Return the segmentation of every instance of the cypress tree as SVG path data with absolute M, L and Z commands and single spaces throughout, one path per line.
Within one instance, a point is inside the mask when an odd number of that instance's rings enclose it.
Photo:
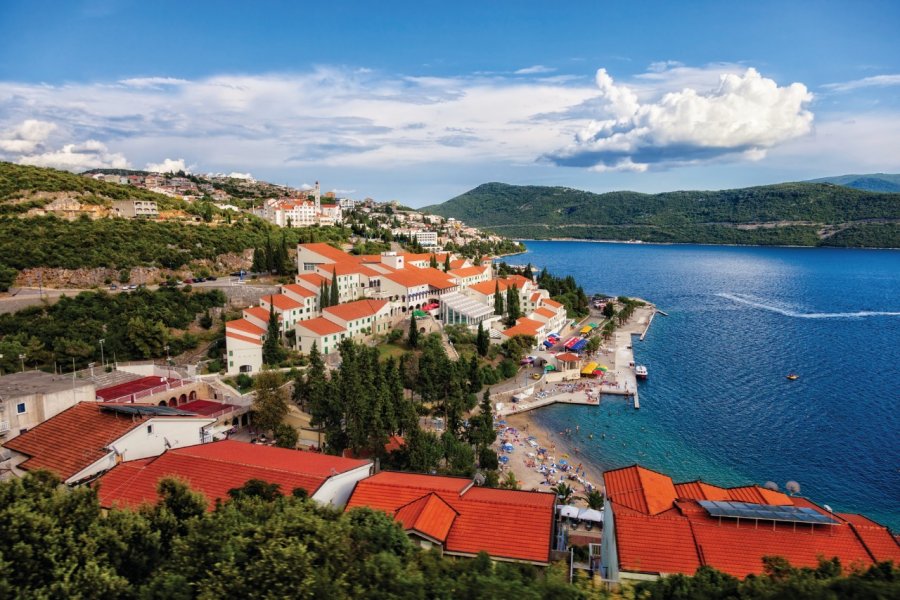
M 494 301 L 494 307 L 495 315 L 503 315 L 504 311 L 503 299 L 499 289 L 499 281 L 495 284 Z
M 448 251 L 445 256 L 444 267 L 444 271 L 447 272 L 450 270 L 450 254 Z
M 477 351 L 480 356 L 487 356 L 490 342 L 488 334 L 484 329 L 482 322 L 479 322 L 476 340 L 476 345 Z
M 282 357 L 280 342 L 280 334 L 277 316 L 274 310 L 274 304 L 270 304 L 270 312 L 266 339 L 263 345 L 263 363 L 270 365 L 278 364 Z
M 319 299 L 320 310 L 328 307 L 329 292 L 328 288 L 327 281 L 323 281 L 320 286 Z
M 429 266 L 432 268 L 437 268 L 438 264 L 437 262 L 436 255 L 432 254 L 430 258 Z
M 265 262 L 264 255 L 262 251 L 258 246 L 254 248 L 251 270 L 258 273 L 265 271 Z
M 473 354 L 470 359 L 468 371 L 468 378 L 470 386 L 469 391 L 474 394 L 481 390 L 482 386 L 482 378 L 478 359 L 477 355 Z
M 510 327 L 514 326 L 516 322 L 521 315 L 518 290 L 517 286 L 513 285 L 507 289 L 507 323 Z
M 417 327 L 415 314 L 411 314 L 410 321 L 410 325 L 408 335 L 408 343 L 411 348 L 416 348 L 418 345 L 418 331 Z
M 338 282 L 336 274 L 336 268 L 333 268 L 332 284 L 331 286 L 329 304 L 331 306 L 337 306 L 340 302 L 339 297 L 339 293 Z
M 271 238 L 269 233 L 267 232 L 266 236 L 265 251 L 265 258 L 266 272 L 271 273 L 275 271 L 275 252 L 271 242 Z

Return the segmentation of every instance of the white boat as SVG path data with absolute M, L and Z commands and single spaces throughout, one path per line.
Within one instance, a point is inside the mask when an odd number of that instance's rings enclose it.
M 645 365 L 635 365 L 634 369 L 636 377 L 642 379 L 646 379 L 648 376 L 648 371 Z

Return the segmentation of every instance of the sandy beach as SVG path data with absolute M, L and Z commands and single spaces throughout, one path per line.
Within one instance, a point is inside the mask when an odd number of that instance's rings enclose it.
M 534 411 L 555 402 L 570 402 L 585 403 L 585 391 L 565 392 L 567 386 L 593 390 L 594 398 L 599 393 L 621 393 L 636 386 L 633 371 L 632 337 L 644 333 L 654 312 L 652 305 L 636 310 L 632 319 L 618 330 L 606 348 L 591 359 L 610 364 L 609 372 L 600 379 L 582 379 L 571 383 L 545 384 L 538 383 L 537 388 L 545 391 L 514 406 L 507 405 L 506 416 L 497 417 L 505 422 L 505 426 L 498 428 L 497 454 L 508 457 L 508 462 L 502 468 L 502 473 L 513 472 L 523 490 L 546 490 L 560 481 L 565 481 L 574 489 L 576 496 L 582 496 L 593 487 L 604 491 L 601 470 L 586 460 L 577 444 L 566 431 L 549 431 L 534 420 Z M 572 434 L 577 433 L 578 423 L 573 423 L 568 426 Z M 502 450 L 503 443 L 512 444 L 511 453 Z M 543 454 L 539 449 L 547 449 Z

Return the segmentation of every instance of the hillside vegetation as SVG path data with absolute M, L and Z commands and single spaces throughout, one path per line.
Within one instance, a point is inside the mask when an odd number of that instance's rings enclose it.
M 51 194 L 66 192 L 72 197 L 83 203 L 110 207 L 113 200 L 149 200 L 157 202 L 158 209 L 183 209 L 187 205 L 184 201 L 136 187 L 105 182 L 67 172 L 54 169 L 12 164 L 7 162 L 0 162 L 0 214 L 10 214 L 23 213 L 32 208 L 42 207 L 51 201 Z
M 768 245 L 818 245 L 900 247 L 900 194 L 867 192 L 828 184 L 793 183 L 720 191 L 681 191 L 656 194 L 645 194 L 624 191 L 599 194 L 562 187 L 518 186 L 489 182 L 442 204 L 423 208 L 423 212 L 461 219 L 471 225 L 487 228 L 509 237 L 641 240 L 650 242 L 759 244 Z

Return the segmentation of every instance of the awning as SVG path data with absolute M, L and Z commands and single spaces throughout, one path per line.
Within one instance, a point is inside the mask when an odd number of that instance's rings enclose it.
M 561 505 L 556 507 L 561 517 L 578 518 L 579 509 L 575 506 L 567 505 Z
M 597 367 L 597 362 L 591 362 L 584 367 L 581 371 L 581 375 L 592 375 Z
M 603 522 L 603 513 L 597 510 L 588 508 L 585 508 L 578 511 L 577 518 L 581 520 L 591 521 L 596 522 Z
M 581 334 L 585 334 L 589 333 L 592 329 L 590 326 L 586 326 L 582 328 L 581 328 L 580 332 Z
M 418 310 L 413 310 L 413 315 L 418 318 L 426 317 L 427 315 L 424 311 Z

